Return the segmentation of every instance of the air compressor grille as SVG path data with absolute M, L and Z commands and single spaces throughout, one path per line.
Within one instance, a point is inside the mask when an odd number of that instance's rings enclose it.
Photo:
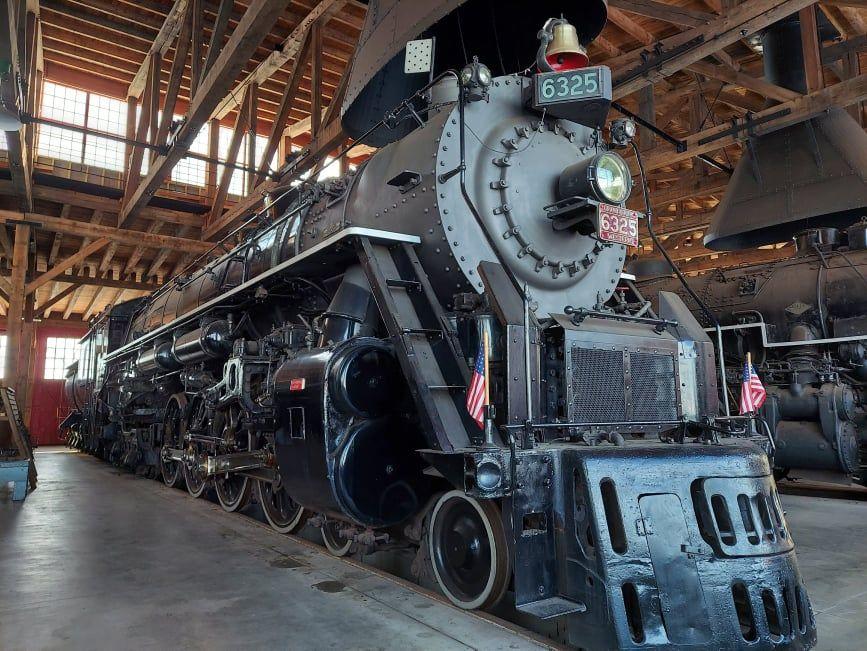
M 601 350 L 573 347 L 571 351 L 571 375 L 568 417 L 571 422 L 584 423 L 625 421 L 626 415 L 624 357 L 622 351 Z
M 630 366 L 632 381 L 632 396 L 633 411 L 632 420 L 638 421 L 657 420 L 677 420 L 677 394 L 675 384 L 674 360 L 672 356 L 641 352 L 632 352 L 630 356 Z

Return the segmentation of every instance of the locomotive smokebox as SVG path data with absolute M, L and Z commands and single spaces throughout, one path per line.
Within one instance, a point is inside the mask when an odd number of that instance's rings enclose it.
M 756 127 L 757 136 L 751 136 L 704 239 L 705 246 L 714 250 L 737 250 L 790 240 L 795 233 L 809 227 L 845 228 L 859 219 L 867 206 L 867 135 L 857 122 L 842 108 L 833 108 L 808 119 L 768 132 Z M 800 22 L 797 13 L 769 27 L 762 35 L 765 75 L 770 82 L 798 93 L 806 93 L 803 49 Z
M 370 0 L 366 19 L 359 41 L 342 111 L 342 126 L 351 137 L 357 138 L 366 132 L 395 106 L 428 83 L 431 76 L 449 69 L 460 70 L 475 55 L 491 67 L 495 76 L 523 71 L 533 59 L 538 48 L 537 29 L 552 17 L 563 17 L 574 26 L 578 43 L 584 48 L 599 35 L 607 22 L 607 0 L 585 0 L 579 3 L 564 3 L 553 0 L 539 0 L 531 3 L 512 0 L 493 2 L 489 0 Z M 379 130 L 365 138 L 365 144 L 381 147 L 406 135 L 416 125 L 407 123 L 396 128 Z M 419 44 L 413 67 L 406 63 L 407 43 L 416 39 L 434 39 L 430 44 Z

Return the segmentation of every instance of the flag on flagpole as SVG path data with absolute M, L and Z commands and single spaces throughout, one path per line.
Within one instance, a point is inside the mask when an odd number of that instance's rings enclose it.
M 756 412 L 764 404 L 766 397 L 766 391 L 751 362 L 751 356 L 748 352 L 744 368 L 741 388 L 740 407 L 740 414 L 743 415 Z
M 481 340 L 470 385 L 467 391 L 466 407 L 470 415 L 480 428 L 484 427 L 485 408 L 489 402 L 488 396 L 487 365 L 487 331 Z

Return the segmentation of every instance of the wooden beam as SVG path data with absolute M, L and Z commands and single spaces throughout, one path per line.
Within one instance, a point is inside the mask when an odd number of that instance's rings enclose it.
M 288 0 L 251 0 L 246 12 L 212 67 L 195 93 L 186 116 L 186 120 L 171 148 L 165 155 L 160 155 L 151 166 L 146 177 L 133 192 L 121 211 L 118 225 L 123 228 L 148 202 L 171 172 L 175 165 L 186 153 L 200 130 L 231 86 L 235 78 L 258 46 L 288 2 Z
M 125 229 L 119 229 L 115 227 L 74 220 L 55 217 L 37 213 L 28 213 L 27 220 L 40 223 L 40 229 L 84 237 L 104 238 L 123 244 L 133 246 L 141 245 L 147 248 L 170 248 L 178 251 L 194 253 L 204 253 L 213 246 L 208 243 L 197 240 L 161 235 L 150 234 L 145 232 Z M 22 214 L 18 211 L 0 210 L 0 223 L 15 222 L 22 220 Z
M 4 378 L 14 382 L 19 378 L 20 371 L 18 367 L 24 315 L 25 295 L 25 282 L 28 264 L 29 244 L 31 233 L 31 227 L 27 225 L 17 224 L 15 230 L 14 250 L 12 262 L 12 274 L 9 295 L 10 300 L 7 315 L 7 343 Z
M 203 26 L 203 13 L 201 0 L 191 0 L 192 26 L 192 45 L 190 53 L 191 57 L 190 90 L 190 97 L 194 97 L 199 86 L 203 82 L 202 73 L 202 38 L 204 33 Z
M 277 113 L 273 121 L 260 164 L 257 171 L 257 183 L 266 178 L 270 167 L 270 163 L 277 149 L 290 113 L 293 107 L 303 75 L 303 71 L 310 52 L 311 42 L 309 33 L 305 37 L 302 47 L 292 62 L 290 70 L 290 81 L 285 87 Z M 344 75 L 344 79 L 348 79 L 348 73 Z
M 659 42 L 663 52 L 681 48 L 682 50 L 655 65 L 648 65 L 643 61 L 646 56 L 643 50 L 634 51 L 606 62 L 614 70 L 623 70 L 614 79 L 614 99 L 620 99 L 647 85 L 663 81 L 669 76 L 715 53 L 749 35 L 813 3 L 816 0 L 752 0 L 736 7 L 727 14 L 705 25 L 693 28 Z
M 77 300 L 83 289 L 83 286 L 77 287 L 69 298 L 66 306 L 63 313 L 63 319 L 68 320 L 72 313 L 75 307 Z
M 311 41 L 311 59 L 310 63 L 311 89 L 311 138 L 316 138 L 321 127 L 322 111 L 322 25 L 319 20 L 313 24 L 310 35 Z
M 214 24 L 211 31 L 211 35 L 201 73 L 202 78 L 210 70 L 219 52 L 222 48 L 225 35 L 229 22 L 234 4 L 233 0 L 220 0 L 220 4 L 216 15 Z
M 799 14 L 801 29 L 801 39 L 803 48 L 804 64 L 806 72 L 807 92 L 812 93 L 824 88 L 824 82 L 818 29 L 817 8 L 814 4 L 802 9 Z
M 149 56 L 148 60 L 149 64 L 146 88 L 140 104 L 141 108 L 136 131 L 136 140 L 141 142 L 146 141 L 151 119 L 150 112 L 152 107 L 151 96 L 154 88 L 153 77 L 159 73 L 153 65 L 154 58 Z M 127 167 L 127 176 L 121 205 L 127 203 L 135 188 L 139 185 L 143 160 L 146 153 L 142 147 L 133 147 L 130 156 L 130 161 Z M 118 214 L 118 221 L 120 221 L 122 207 Z
M 139 263 L 144 253 L 145 247 L 141 246 L 137 246 L 130 255 L 124 267 L 124 273 L 129 274 L 134 272 L 135 268 Z M 162 224 L 158 222 L 152 222 L 148 228 L 147 233 L 149 235 L 157 235 L 162 226 Z
M 247 168 L 255 168 L 256 162 L 257 109 L 258 105 L 258 84 L 251 84 L 248 88 L 246 101 L 249 105 L 247 108 L 247 149 L 244 163 Z M 252 192 L 256 180 L 255 175 L 244 172 L 246 193 Z
M 226 162 L 233 164 L 236 162 L 249 118 L 249 112 L 251 105 L 250 101 L 245 96 L 241 109 L 237 114 L 232 136 L 226 156 Z M 235 170 L 228 166 L 224 165 L 208 222 L 215 222 L 220 218 L 227 196 L 232 177 Z M 252 86 L 248 86 L 245 92 L 249 94 Z
M 22 210 L 33 211 L 31 166 L 32 162 L 32 154 L 27 147 L 26 128 L 22 125 L 15 131 L 5 131 L 8 160 L 14 190 Z M 26 71 L 22 65 L 18 44 L 18 34 L 16 28 L 18 24 L 18 9 L 24 7 L 15 0 L 4 0 L 0 5 L 0 14 L 6 19 L 0 22 L 0 28 L 7 32 L 0 40 L 0 59 L 9 63 L 10 67 L 8 74 L 13 86 L 17 88 L 15 81 L 25 75 Z
M 867 75 L 861 75 L 791 101 L 770 107 L 751 116 L 755 121 L 776 114 L 781 116 L 751 128 L 751 135 L 758 135 L 800 122 L 830 108 L 847 106 L 867 99 Z M 703 153 L 708 153 L 739 142 L 746 132 L 742 131 L 735 134 L 726 134 L 733 127 L 732 123 L 726 123 L 692 134 L 685 139 L 686 149 L 682 152 L 672 151 L 671 147 L 659 147 L 645 158 L 645 166 L 648 170 L 675 164 Z M 744 126 L 748 124 L 744 118 L 735 121 L 735 126 Z
M 173 122 L 174 112 L 185 68 L 187 56 L 189 51 L 193 26 L 193 18 L 192 14 L 195 8 L 195 3 L 191 3 L 188 7 L 177 40 L 167 88 L 165 94 L 162 118 L 153 143 L 161 145 L 166 144 L 169 128 Z
M 239 98 L 243 97 L 246 87 L 252 83 L 261 84 L 273 76 L 275 72 L 297 56 L 303 45 L 309 31 L 316 22 L 321 19 L 326 22 L 343 8 L 347 0 L 323 0 L 317 4 L 310 11 L 293 30 L 287 38 L 241 82 L 236 86 L 216 105 L 213 117 L 223 119 L 238 106 Z
M 767 98 L 783 102 L 792 100 L 802 96 L 800 93 L 782 87 L 721 65 L 716 65 L 701 61 L 690 65 L 688 69 L 701 75 L 727 83 L 739 86 L 757 93 Z
M 52 308 L 53 306 L 67 297 L 81 286 L 77 284 L 70 284 L 70 285 L 35 308 L 35 314 L 44 314 Z
M 697 27 L 708 23 L 717 17 L 712 14 L 683 7 L 679 7 L 653 0 L 608 0 L 609 8 L 617 8 L 635 14 L 651 18 L 672 24 L 690 27 Z
M 256 192 L 238 202 L 232 209 L 210 221 L 203 229 L 203 238 L 207 240 L 215 239 L 254 210 L 262 203 L 265 193 L 281 184 L 298 177 L 306 171 L 316 166 L 319 162 L 330 154 L 346 137 L 339 120 L 334 120 L 328 125 L 323 127 L 319 137 L 306 148 L 299 159 L 283 174 L 279 180 L 265 182 L 259 185 Z
M 608 13 L 608 20 L 639 42 L 645 45 L 651 45 L 656 39 L 651 33 L 623 12 L 613 6 L 609 6 Z
M 187 6 L 190 0 L 176 0 L 152 43 L 148 53 L 135 75 L 128 89 L 127 97 L 140 97 L 145 88 L 150 66 L 149 58 L 154 54 L 165 55 L 180 30 L 187 11 Z
M 80 263 L 90 256 L 109 244 L 110 240 L 106 238 L 100 238 L 81 248 L 78 252 L 59 262 L 53 267 L 28 283 L 25 288 L 25 294 L 30 294 L 62 274 L 67 270 Z

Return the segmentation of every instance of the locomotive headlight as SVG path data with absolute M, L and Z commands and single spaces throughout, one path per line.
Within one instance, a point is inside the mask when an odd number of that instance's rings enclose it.
M 605 152 L 596 158 L 595 163 L 590 168 L 590 173 L 595 175 L 595 191 L 601 200 L 614 204 L 620 204 L 628 200 L 632 187 L 632 178 L 628 166 L 622 157 L 612 152 Z
M 470 101 L 477 101 L 487 97 L 488 89 L 492 82 L 492 75 L 490 69 L 486 66 L 478 61 L 478 57 L 473 57 L 473 61 L 465 66 L 461 71 L 459 77 L 460 84 L 464 90 L 466 98 Z
M 606 151 L 592 158 L 567 167 L 560 175 L 559 190 L 560 199 L 571 197 L 585 197 L 594 198 L 599 201 L 612 204 L 622 204 L 629 198 L 633 183 L 629 168 L 622 156 L 610 151 Z

